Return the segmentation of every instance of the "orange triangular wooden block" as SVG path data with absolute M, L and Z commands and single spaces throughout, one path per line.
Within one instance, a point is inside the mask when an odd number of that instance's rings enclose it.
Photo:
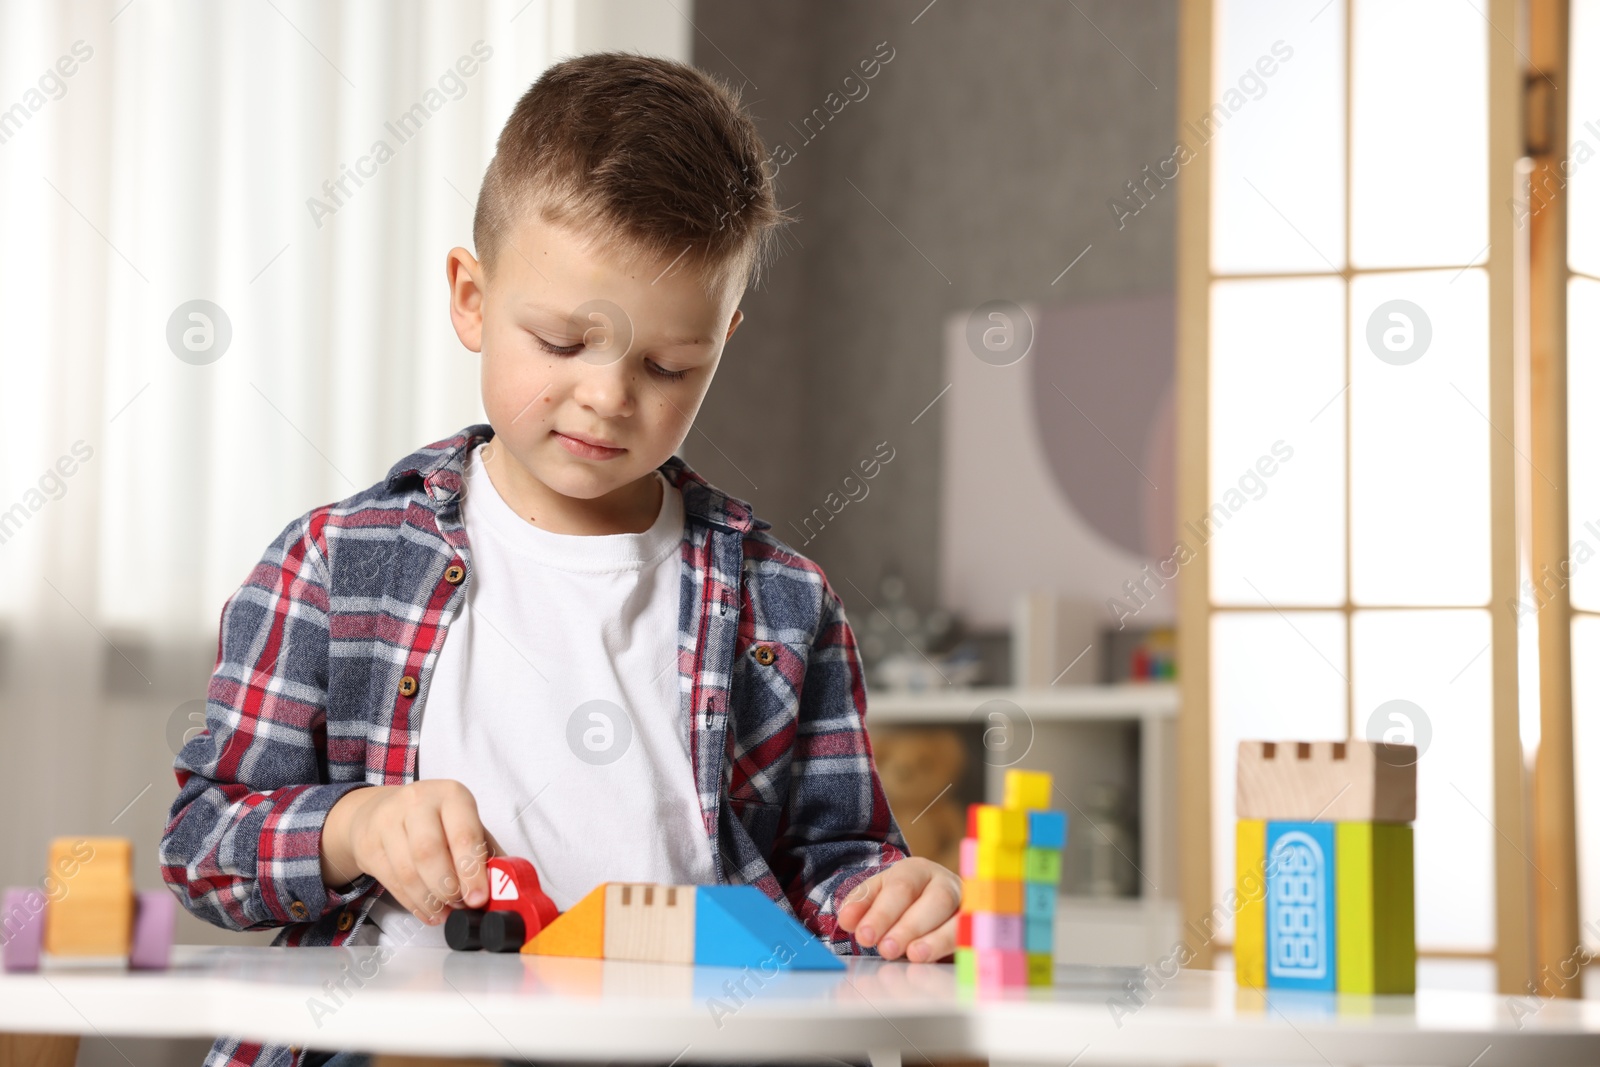
M 605 884 L 601 884 L 568 910 L 559 916 L 522 947 L 522 953 L 553 956 L 602 958 L 604 954 L 604 924 Z

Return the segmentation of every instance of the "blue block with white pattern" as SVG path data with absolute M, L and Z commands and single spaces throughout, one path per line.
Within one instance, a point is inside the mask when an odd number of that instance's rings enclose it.
M 1267 987 L 1332 992 L 1336 987 L 1335 823 L 1267 822 L 1267 863 Z

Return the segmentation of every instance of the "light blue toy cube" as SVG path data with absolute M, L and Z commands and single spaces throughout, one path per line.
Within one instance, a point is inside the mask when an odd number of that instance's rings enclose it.
M 1039 848 L 1065 849 L 1067 837 L 1067 820 L 1064 812 L 1052 810 L 1028 812 L 1028 830 L 1027 847 Z
M 1048 883 L 1032 882 L 1024 882 L 1024 915 L 1026 920 L 1053 920 L 1056 912 L 1057 902 L 1056 886 Z

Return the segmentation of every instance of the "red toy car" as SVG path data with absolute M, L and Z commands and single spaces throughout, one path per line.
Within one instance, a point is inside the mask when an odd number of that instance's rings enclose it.
M 534 865 L 524 858 L 496 857 L 487 862 L 490 898 L 486 909 L 456 909 L 447 917 L 444 933 L 447 945 L 454 950 L 484 950 L 492 952 L 515 952 L 558 916 L 559 911 L 542 889 Z

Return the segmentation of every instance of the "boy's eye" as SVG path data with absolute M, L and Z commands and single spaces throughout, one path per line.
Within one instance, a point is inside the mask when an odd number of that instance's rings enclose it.
M 540 348 L 552 354 L 567 356 L 574 355 L 584 347 L 583 343 L 567 346 L 556 346 L 535 334 L 534 337 Z
M 663 379 L 670 380 L 677 380 L 685 377 L 688 373 L 688 369 L 673 371 L 667 370 L 650 361 L 648 365 L 652 373 Z
M 542 350 L 555 355 L 566 356 L 576 355 L 586 346 L 582 343 L 566 346 L 556 346 L 534 333 L 535 341 Z M 673 371 L 663 368 L 653 362 L 647 361 L 647 365 L 652 374 L 664 380 L 678 380 L 683 378 L 690 372 L 686 369 Z

